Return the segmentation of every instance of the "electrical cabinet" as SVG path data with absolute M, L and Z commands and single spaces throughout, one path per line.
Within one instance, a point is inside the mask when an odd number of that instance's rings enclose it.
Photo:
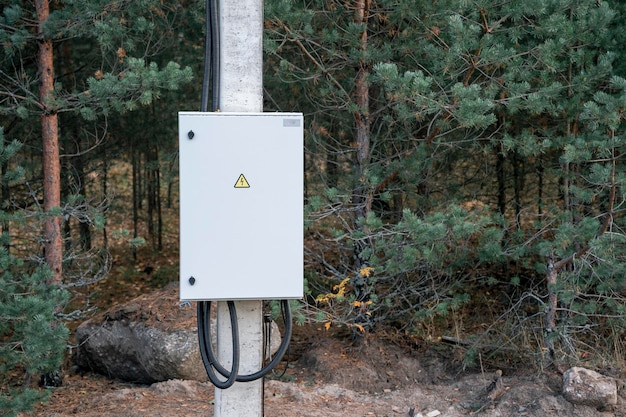
M 303 116 L 298 113 L 233 113 L 179 112 L 180 209 L 180 300 L 211 300 L 278 299 L 301 298 L 303 293 Z

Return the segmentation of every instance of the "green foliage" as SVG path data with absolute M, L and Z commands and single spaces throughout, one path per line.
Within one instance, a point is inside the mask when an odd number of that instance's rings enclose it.
M 302 303 L 298 300 L 290 300 L 289 303 L 292 315 L 293 322 L 297 325 L 302 325 L 306 322 L 306 318 L 303 312 L 303 307 Z M 277 301 L 270 301 L 268 304 L 270 314 L 273 320 L 282 320 L 282 307 L 281 302 Z
M 178 64 L 171 62 L 161 71 L 155 61 L 147 65 L 143 59 L 129 58 L 126 62 L 126 68 L 121 74 L 111 73 L 97 75 L 98 79 L 91 77 L 87 80 L 88 88 L 86 94 L 90 101 L 95 100 L 101 112 L 106 115 L 113 111 L 118 112 L 132 111 L 140 106 L 147 106 L 157 99 L 161 90 L 176 90 L 183 84 L 192 80 L 191 68 L 181 69 Z M 92 120 L 95 114 L 93 108 L 87 111 L 82 111 L 83 116 Z
M 0 237 L 0 376 L 0 409 L 2 415 L 15 416 L 22 412 L 28 412 L 36 404 L 46 397 L 47 393 L 29 387 L 28 382 L 33 375 L 36 379 L 42 373 L 57 371 L 62 362 L 69 333 L 67 328 L 55 318 L 55 311 L 69 299 L 67 291 L 47 284 L 51 276 L 49 269 L 43 267 L 30 271 L 27 265 L 9 252 L 10 237 L 4 232 Z M 4 166 L 14 157 L 20 148 L 19 142 L 4 143 L 3 133 L 0 128 L 0 161 Z M 0 209 L 0 218 L 3 223 L 18 220 L 19 213 L 13 214 Z M 7 181 L 15 181 L 21 178 L 21 170 L 15 169 L 7 172 L 3 179 Z M 3 202 L 2 207 L 6 207 L 8 202 Z
M 37 377 L 41 374 L 58 370 L 62 362 L 69 333 L 68 329 L 55 319 L 55 310 L 67 300 L 68 292 L 46 284 L 51 274 L 45 269 L 39 269 L 31 274 L 25 273 L 23 264 L 13 257 L 3 248 L 0 252 L 0 262 L 3 266 L 3 271 L 0 277 L 0 372 L 3 376 L 0 386 L 0 408 L 4 415 L 17 415 L 21 412 L 30 411 L 34 405 L 47 397 L 47 393 L 22 384 L 33 376 Z
M 111 191 L 104 182 L 115 159 L 128 158 L 150 169 L 145 175 L 151 177 L 149 207 L 159 199 L 155 197 L 161 169 L 160 162 L 169 160 L 169 182 L 175 175 L 175 148 L 176 112 L 195 99 L 193 90 L 177 96 L 177 92 L 188 87 L 196 72 L 189 63 L 203 62 L 201 54 L 194 54 L 202 40 L 201 32 L 204 16 L 202 2 L 184 2 L 176 0 L 142 0 L 127 2 L 100 0 L 70 0 L 50 3 L 50 16 L 44 26 L 44 34 L 53 44 L 55 79 L 54 91 L 46 100 L 50 110 L 58 116 L 59 130 L 61 205 L 46 215 L 57 215 L 63 219 L 66 283 L 76 285 L 100 279 L 107 273 L 106 242 L 96 249 L 101 242 L 91 237 L 106 225 L 104 215 L 111 201 Z M 18 193 L 11 201 L 17 210 L 29 205 L 38 209 L 42 199 L 43 179 L 41 175 L 42 147 L 39 119 L 44 107 L 39 101 L 38 49 L 40 40 L 34 25 L 34 3 L 26 1 L 3 1 L 0 10 L 0 37 L 4 51 L 0 56 L 0 109 L 3 126 L 15 137 L 29 145 L 19 153 L 19 164 L 24 165 L 25 182 L 3 189 L 3 194 Z M 133 236 L 132 245 L 144 244 L 145 237 Z M 89 265 L 88 270 L 78 270 Z
M 89 121 L 101 121 L 103 116 L 111 116 L 151 105 L 166 92 L 180 89 L 193 79 L 191 67 L 181 65 L 174 60 L 166 60 L 162 50 L 177 47 L 178 39 L 173 28 L 179 15 L 196 16 L 198 4 L 194 3 L 183 10 L 184 5 L 178 1 L 142 0 L 130 2 L 111 2 L 107 0 L 77 1 L 69 0 L 52 4 L 50 17 L 45 25 L 45 34 L 55 42 L 63 43 L 63 48 L 55 49 L 56 66 L 63 75 L 56 84 L 54 94 L 49 100 L 54 109 L 60 114 L 71 113 Z M 40 115 L 41 107 L 36 98 L 38 88 L 36 58 L 38 41 L 29 16 L 34 13 L 34 5 L 28 2 L 9 2 L 0 15 L 0 40 L 5 51 L 0 63 L 3 97 L 10 97 L 0 101 L 0 114 L 12 116 L 17 115 L 27 123 Z M 73 126 L 73 121 L 65 120 L 66 128 Z M 169 56 L 180 59 L 178 50 Z
M 150 284 L 153 288 L 162 288 L 174 281 L 178 280 L 179 272 L 179 265 L 177 264 L 172 266 L 162 266 L 158 267 L 155 271 L 151 273 L 149 278 Z
M 317 303 L 330 309 L 331 313 L 319 316 L 318 320 L 339 322 L 364 329 L 368 326 L 361 321 L 353 322 L 365 313 L 373 321 L 402 322 L 404 326 L 416 326 L 420 321 L 437 317 L 444 317 L 451 311 L 457 311 L 469 302 L 468 285 L 480 277 L 465 273 L 467 269 L 479 269 L 485 265 L 499 264 L 504 258 L 501 245 L 503 234 L 499 222 L 478 211 L 467 210 L 457 205 L 450 205 L 447 210 L 422 217 L 406 209 L 401 221 L 390 227 L 383 228 L 380 218 L 369 218 L 365 223 L 373 229 L 365 228 L 372 243 L 360 256 L 367 261 L 367 266 L 358 271 L 358 276 L 345 278 L 335 285 L 330 292 L 319 294 L 316 298 Z M 353 282 L 359 283 L 367 288 L 369 297 L 367 302 L 358 299 L 354 291 Z
M 278 108 L 310 113 L 307 140 L 309 166 L 308 227 L 328 231 L 327 245 L 311 259 L 329 259 L 323 251 L 332 246 L 342 253 L 323 271 L 329 283 L 324 294 L 332 306 L 331 316 L 348 322 L 364 320 L 361 302 L 367 301 L 367 320 L 407 327 L 425 317 L 441 316 L 474 301 L 479 285 L 508 285 L 511 305 L 521 309 L 513 294 L 533 294 L 540 301 L 547 290 L 543 277 L 549 260 L 559 264 L 557 294 L 567 313 L 560 317 L 561 335 L 571 347 L 589 341 L 625 318 L 617 306 L 623 305 L 623 287 L 616 273 L 622 269 L 620 250 L 625 222 L 623 209 L 625 130 L 626 69 L 623 49 L 626 8 L 621 2 L 538 0 L 522 2 L 466 1 L 398 1 L 385 5 L 369 2 L 366 37 L 362 36 L 363 26 L 354 25 L 354 12 L 341 2 L 267 2 L 268 90 Z M 359 115 L 355 103 L 359 68 L 366 68 L 369 101 L 367 143 L 370 151 L 363 166 L 356 163 Z M 582 323 L 598 325 L 598 334 L 571 331 Z M 367 277 L 359 273 L 364 264 L 375 272 Z M 339 299 L 346 309 L 338 315 Z M 502 310 L 514 311 L 513 306 L 501 305 Z
M 371 236 L 374 240 L 371 252 L 363 255 L 375 273 L 369 283 L 372 287 L 371 292 L 381 300 L 388 300 L 384 306 L 372 308 L 376 313 L 388 318 L 401 315 L 408 325 L 412 317 L 425 317 L 433 314 L 444 315 L 451 309 L 457 309 L 468 301 L 467 289 L 469 283 L 477 278 L 474 274 L 466 274 L 467 270 L 479 270 L 481 266 L 497 264 L 504 259 L 501 245 L 503 233 L 497 222 L 484 213 L 468 211 L 457 205 L 450 205 L 445 210 L 421 217 L 405 209 L 402 220 L 382 234 Z

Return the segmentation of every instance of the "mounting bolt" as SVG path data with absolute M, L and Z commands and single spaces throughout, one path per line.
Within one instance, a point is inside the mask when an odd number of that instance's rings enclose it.
M 187 135 L 190 140 L 194 138 L 195 134 L 193 131 L 189 131 Z
M 195 284 L 196 280 L 192 275 L 188 280 L 189 284 L 193 286 Z

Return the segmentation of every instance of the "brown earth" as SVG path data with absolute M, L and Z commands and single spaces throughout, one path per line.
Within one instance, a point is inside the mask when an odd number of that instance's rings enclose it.
M 499 391 L 486 396 L 484 391 L 496 374 L 493 370 L 476 373 L 463 373 L 447 347 L 432 345 L 427 347 L 399 346 L 380 335 L 371 335 L 356 344 L 341 334 L 331 334 L 316 324 L 296 328 L 293 339 L 294 350 L 298 358 L 289 362 L 284 376 L 265 379 L 264 385 L 264 408 L 266 416 L 340 417 L 369 416 L 443 416 L 454 417 L 472 415 L 495 417 L 541 416 L 616 417 L 626 416 L 626 402 L 620 397 L 618 405 L 611 410 L 599 410 L 570 404 L 560 394 L 562 377 L 556 373 L 504 373 Z M 64 386 L 54 389 L 49 404 L 40 406 L 33 415 L 49 417 L 83 416 L 87 417 L 140 416 L 212 416 L 214 389 L 209 383 L 173 380 L 146 386 L 140 386 L 112 380 L 95 374 L 70 373 L 65 376 Z

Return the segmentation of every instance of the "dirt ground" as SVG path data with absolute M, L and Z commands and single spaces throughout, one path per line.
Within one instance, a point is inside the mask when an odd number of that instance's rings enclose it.
M 290 362 L 283 376 L 264 380 L 264 416 L 287 417 L 348 417 L 443 416 L 452 417 L 474 415 L 489 417 L 543 417 L 547 416 L 592 417 L 626 416 L 626 400 L 620 396 L 618 405 L 611 410 L 601 410 L 569 404 L 561 395 L 561 376 L 556 373 L 503 372 L 499 391 L 485 396 L 487 388 L 497 375 L 497 370 L 465 374 L 446 351 L 429 348 L 397 346 L 380 337 L 371 336 L 356 345 L 347 338 L 329 334 L 320 328 L 309 326 L 294 334 L 294 349 L 298 358 Z M 173 380 L 142 387 L 91 374 L 69 373 L 62 387 L 54 389 L 50 402 L 39 407 L 33 415 L 45 417 L 182 416 L 212 416 L 214 389 L 209 383 Z
M 561 395 L 562 377 L 559 373 L 522 369 L 517 363 L 509 369 L 503 369 L 498 390 L 485 392 L 496 376 L 498 369 L 467 372 L 462 365 L 462 353 L 446 343 L 406 341 L 389 334 L 370 334 L 355 343 L 349 331 L 333 327 L 328 332 L 321 323 L 294 327 L 290 361 L 283 361 L 279 373 L 286 369 L 283 376 L 271 376 L 264 381 L 264 415 L 268 417 L 455 417 L 472 415 L 488 417 L 626 417 L 626 398 L 621 390 L 617 406 L 610 410 L 601 410 L 569 404 Z M 130 384 L 90 373 L 79 372 L 67 361 L 63 387 L 54 388 L 49 403 L 40 405 L 31 415 L 45 417 L 134 417 L 213 416 L 214 387 L 209 383 L 173 380 L 154 384 L 150 386 Z M 117 289 L 104 282 L 98 289 L 102 304 L 113 307 L 98 314 L 114 315 L 121 309 L 127 309 L 147 322 L 165 327 L 176 326 L 196 320 L 194 307 L 180 308 L 176 286 L 167 286 L 161 291 L 148 291 L 147 282 L 135 289 L 126 285 Z M 122 297 L 132 301 L 124 305 Z

